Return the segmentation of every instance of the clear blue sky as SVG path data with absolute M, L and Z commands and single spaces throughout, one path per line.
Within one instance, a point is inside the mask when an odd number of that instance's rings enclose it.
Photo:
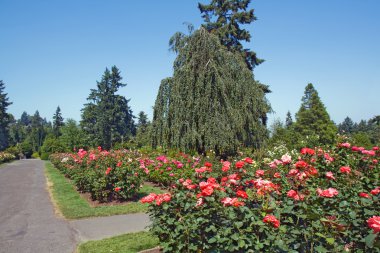
M 67 0 L 63 1 L 37 0 L 0 0 L 0 80 L 4 80 L 9 98 L 13 102 L 8 111 L 18 119 L 23 111 L 33 114 L 37 110 L 50 121 L 57 106 L 61 107 L 64 118 L 80 119 L 80 112 L 91 89 L 96 87 L 96 81 L 100 80 L 105 68 L 115 65 L 120 69 L 123 79 L 128 85 L 120 90 L 121 94 L 131 99 L 130 104 L 135 115 L 142 110 L 152 117 L 152 109 L 161 79 L 172 75 L 172 65 L 175 55 L 168 51 L 168 39 L 177 31 L 186 31 L 183 22 L 191 22 L 198 28 L 202 21 L 197 5 L 198 1 L 188 0 L 147 0 L 143 1 L 121 0 Z M 275 112 L 269 117 L 284 119 L 288 109 L 293 114 L 298 111 L 305 86 L 311 81 L 315 86 L 332 119 L 339 124 L 348 115 L 355 121 L 380 115 L 380 80 L 379 76 L 380 58 L 380 0 L 324 0 L 316 1 L 294 0 L 252 0 L 251 5 L 255 10 L 258 20 L 249 26 L 253 40 L 247 45 L 266 61 L 255 69 L 255 78 L 269 85 L 272 92 L 268 98 Z

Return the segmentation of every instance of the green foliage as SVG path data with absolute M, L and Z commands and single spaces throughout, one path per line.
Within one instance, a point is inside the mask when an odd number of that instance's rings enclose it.
M 299 133 L 302 138 L 308 137 L 312 139 L 316 139 L 316 143 L 311 143 L 315 145 L 315 146 L 319 144 L 326 145 L 333 144 L 335 141 L 335 137 L 337 132 L 337 128 L 330 118 L 327 112 L 325 107 L 319 98 L 318 93 L 315 89 L 311 83 L 306 86 L 304 95 L 302 98 L 302 103 L 300 108 L 296 115 L 296 121 L 294 125 L 294 130 Z
M 91 92 L 87 100 L 90 101 L 82 110 L 82 116 L 81 127 L 86 132 L 88 139 L 88 144 L 91 146 L 101 146 L 107 149 L 111 148 L 113 143 L 120 142 L 135 134 L 135 127 L 132 112 L 128 104 L 129 100 L 122 96 L 116 94 L 119 88 L 126 86 L 126 84 L 121 83 L 122 77 L 120 76 L 120 72 L 116 66 L 113 66 L 110 71 L 106 68 L 101 81 L 97 83 L 97 89 L 91 89 Z
M 51 135 L 46 137 L 43 144 L 41 148 L 41 159 L 44 160 L 48 160 L 49 155 L 53 153 L 65 152 L 65 148 L 60 141 L 60 140 L 53 135 Z
M 260 64 L 263 60 L 257 58 L 256 53 L 248 49 L 244 49 L 241 41 L 250 42 L 251 36 L 248 30 L 242 29 L 242 25 L 250 24 L 252 22 L 256 20 L 253 9 L 247 10 L 250 0 L 212 0 L 210 4 L 203 4 L 199 3 L 198 7 L 202 14 L 202 17 L 206 23 L 202 26 L 209 32 L 217 35 L 222 45 L 228 48 L 230 51 L 239 53 L 244 58 L 248 68 L 252 70 L 255 66 Z
M 61 134 L 60 129 L 64 124 L 64 120 L 62 116 L 60 107 L 58 106 L 54 115 L 53 116 L 53 133 L 55 137 L 59 137 Z
M 26 140 L 19 145 L 21 150 L 21 152 L 25 158 L 30 158 L 32 156 L 33 152 L 33 147 L 31 143 L 27 140 Z
M 142 111 L 138 114 L 138 119 L 136 135 L 135 140 L 136 143 L 138 148 L 142 148 L 140 147 L 151 145 L 151 124 L 148 119 L 147 115 Z
M 252 73 L 247 67 L 243 57 L 239 54 L 227 50 L 220 42 L 217 36 L 202 28 L 190 35 L 181 38 L 185 42 L 176 44 L 183 45 L 178 49 L 178 55 L 174 63 L 174 74 L 172 78 L 164 79 L 161 83 L 155 103 L 154 110 L 152 135 L 154 147 L 161 146 L 165 148 L 176 148 L 187 151 L 195 150 L 203 154 L 209 150 L 213 150 L 219 155 L 235 154 L 239 146 L 259 147 L 267 136 L 266 125 L 266 115 L 271 109 L 265 97 L 264 86 L 253 79 Z
M 74 150 L 75 149 L 86 146 L 85 143 L 86 143 L 85 138 L 85 134 L 82 129 L 78 126 L 75 120 L 71 119 L 67 119 L 64 125 L 60 128 L 61 135 L 59 138 L 60 145 L 64 147 L 63 151 L 70 152 Z
M 0 151 L 5 150 L 8 146 L 8 141 L 9 129 L 8 129 L 11 119 L 11 115 L 7 113 L 7 107 L 13 103 L 9 102 L 8 94 L 4 92 L 5 86 L 4 82 L 0 79 Z

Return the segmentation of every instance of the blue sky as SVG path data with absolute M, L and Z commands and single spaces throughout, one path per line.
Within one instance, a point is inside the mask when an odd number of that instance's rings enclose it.
M 130 104 L 135 114 L 142 110 L 152 117 L 152 109 L 161 79 L 172 75 L 172 65 L 175 55 L 168 51 L 168 39 L 177 31 L 187 31 L 183 22 L 189 22 L 198 28 L 202 21 L 197 5 L 198 1 L 188 0 L 139 1 L 125 0 L 102 1 L 98 0 L 72 0 L 60 1 L 38 0 L 34 1 L 20 0 L 0 0 L 0 80 L 4 80 L 9 98 L 13 102 L 8 111 L 18 119 L 23 111 L 33 114 L 37 110 L 50 121 L 57 106 L 61 107 L 64 118 L 80 119 L 80 112 L 91 89 L 96 87 L 96 81 L 100 79 L 106 67 L 117 66 L 127 86 L 118 92 L 131 99 Z M 378 16 L 380 9 L 380 0 L 324 0 L 316 1 L 294 0 L 256 0 L 251 3 L 259 20 L 247 27 L 252 33 L 252 41 L 247 45 L 266 61 L 254 70 L 255 78 L 269 85 L 272 92 L 268 97 L 275 113 L 270 116 L 271 120 L 275 118 L 285 119 L 286 112 L 290 110 L 293 115 L 298 111 L 305 86 L 311 81 L 315 86 L 332 119 L 339 124 L 348 115 L 355 121 L 380 115 L 380 81 L 378 71 L 380 64 L 380 20 Z

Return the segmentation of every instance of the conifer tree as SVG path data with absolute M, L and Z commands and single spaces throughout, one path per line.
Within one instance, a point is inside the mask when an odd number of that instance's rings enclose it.
M 89 145 L 99 145 L 106 149 L 111 148 L 112 144 L 130 136 L 135 133 L 135 128 L 132 111 L 128 104 L 129 100 L 122 96 L 115 93 L 127 84 L 121 83 L 122 77 L 120 76 L 120 72 L 116 66 L 112 66 L 111 70 L 106 69 L 100 82 L 97 82 L 97 89 L 91 89 L 91 92 L 87 100 L 90 101 L 82 110 L 82 117 L 81 126 L 88 136 L 90 141 Z
M 287 129 L 288 128 L 293 124 L 293 122 L 292 116 L 290 112 L 291 111 L 288 111 L 286 117 L 285 125 Z
M 172 78 L 164 79 L 161 83 L 154 108 L 153 125 L 153 146 L 159 145 L 178 148 L 184 150 L 196 150 L 200 153 L 205 153 L 206 150 L 213 150 L 218 154 L 230 154 L 235 152 L 240 145 L 258 147 L 267 135 L 266 124 L 266 115 L 270 109 L 261 84 L 254 80 L 252 72 L 247 66 L 244 59 L 240 53 L 232 52 L 222 45 L 218 37 L 204 28 L 203 27 L 186 37 L 181 37 L 186 41 L 182 43 L 174 43 L 181 46 L 174 48 L 179 52 L 174 64 L 174 74 Z
M 210 32 L 217 35 L 220 40 L 222 45 L 226 46 L 229 50 L 240 53 L 245 59 L 248 68 L 252 70 L 255 66 L 260 64 L 264 60 L 257 58 L 256 53 L 248 49 L 244 49 L 241 41 L 250 42 L 251 36 L 248 30 L 241 28 L 241 25 L 250 24 L 256 20 L 253 9 L 247 10 L 250 0 L 212 0 L 210 4 L 203 4 L 199 3 L 198 7 L 202 14 L 202 17 L 206 23 L 202 25 Z
M 0 151 L 5 149 L 8 147 L 9 129 L 8 129 L 11 119 L 10 115 L 7 112 L 7 107 L 13 103 L 9 102 L 8 94 L 4 92 L 5 86 L 4 82 L 0 79 Z
M 60 130 L 60 129 L 64 124 L 64 120 L 62 116 L 60 107 L 58 106 L 54 115 L 53 116 L 53 133 L 55 137 L 59 137 L 61 135 Z
M 342 123 L 338 125 L 338 129 L 340 133 L 345 134 L 352 134 L 354 130 L 354 123 L 351 118 L 347 116 Z
M 317 92 L 313 85 L 310 82 L 305 89 L 304 95 L 302 98 L 302 103 L 300 108 L 296 115 L 296 120 L 294 128 L 297 133 L 301 134 L 302 138 L 313 136 L 318 136 L 320 144 L 324 145 L 329 144 L 333 144 L 337 131 L 337 129 L 334 123 L 331 119 L 324 105 L 321 101 Z

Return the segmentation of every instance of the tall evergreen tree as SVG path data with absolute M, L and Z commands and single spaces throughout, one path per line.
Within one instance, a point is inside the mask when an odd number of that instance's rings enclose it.
M 343 134 L 352 134 L 354 131 L 354 123 L 351 118 L 347 116 L 342 123 L 339 124 L 338 127 L 339 132 Z
M 97 82 L 97 89 L 91 89 L 91 92 L 87 100 L 90 101 L 82 110 L 82 118 L 81 125 L 83 129 L 88 135 L 92 145 L 100 145 L 104 148 L 109 149 L 113 145 L 111 144 L 127 138 L 135 133 L 135 128 L 132 111 L 128 104 L 129 100 L 122 96 L 115 94 L 119 89 L 127 84 L 121 83 L 122 77 L 120 76 L 120 72 L 116 66 L 112 66 L 111 71 L 106 69 L 100 82 Z
M 199 3 L 198 7 L 202 14 L 202 17 L 206 23 L 202 25 L 210 32 L 217 35 L 222 45 L 226 46 L 229 50 L 240 53 L 244 58 L 249 69 L 253 69 L 257 65 L 264 61 L 256 57 L 256 53 L 248 49 L 244 49 L 241 41 L 250 42 L 251 36 L 248 30 L 241 28 L 241 25 L 250 24 L 256 20 L 253 9 L 248 10 L 248 6 L 251 0 L 212 0 L 210 4 L 203 4 Z
M 4 92 L 5 86 L 4 82 L 0 79 L 0 151 L 6 149 L 8 146 L 9 133 L 9 129 L 8 129 L 11 119 L 10 115 L 7 112 L 8 106 L 12 104 L 13 103 L 9 102 L 8 94 Z
M 55 137 L 59 137 L 61 135 L 60 130 L 60 129 L 64 124 L 64 120 L 62 116 L 60 107 L 58 106 L 54 115 L 53 116 L 53 133 Z
M 175 48 L 178 54 L 174 64 L 174 74 L 172 78 L 164 79 L 160 86 L 154 109 L 153 126 L 153 144 L 179 148 L 183 150 L 197 150 L 200 154 L 208 150 L 213 150 L 218 154 L 227 154 L 234 153 L 240 145 L 258 147 L 267 135 L 266 124 L 266 115 L 270 110 L 270 106 L 265 98 L 265 94 L 260 83 L 254 80 L 252 72 L 248 69 L 244 59 L 240 53 L 232 52 L 220 43 L 219 37 L 209 32 L 204 27 L 181 39 L 187 40 L 183 43 L 174 43 L 181 46 Z
M 287 129 L 288 128 L 293 124 L 293 122 L 292 116 L 290 112 L 291 111 L 288 111 L 286 117 L 285 125 Z
M 294 128 L 304 138 L 307 136 L 318 136 L 320 144 L 331 144 L 334 142 L 337 131 L 337 129 L 334 123 L 330 118 L 328 113 L 324 105 L 320 99 L 318 93 L 314 87 L 310 82 L 305 89 L 304 95 L 302 98 L 302 103 L 300 108 L 296 115 L 296 120 Z
M 47 123 L 40 115 L 38 109 L 33 116 L 31 118 L 31 132 L 29 136 L 30 142 L 33 148 L 34 153 L 35 152 L 39 152 L 42 145 L 46 136 L 46 132 L 44 127 Z

